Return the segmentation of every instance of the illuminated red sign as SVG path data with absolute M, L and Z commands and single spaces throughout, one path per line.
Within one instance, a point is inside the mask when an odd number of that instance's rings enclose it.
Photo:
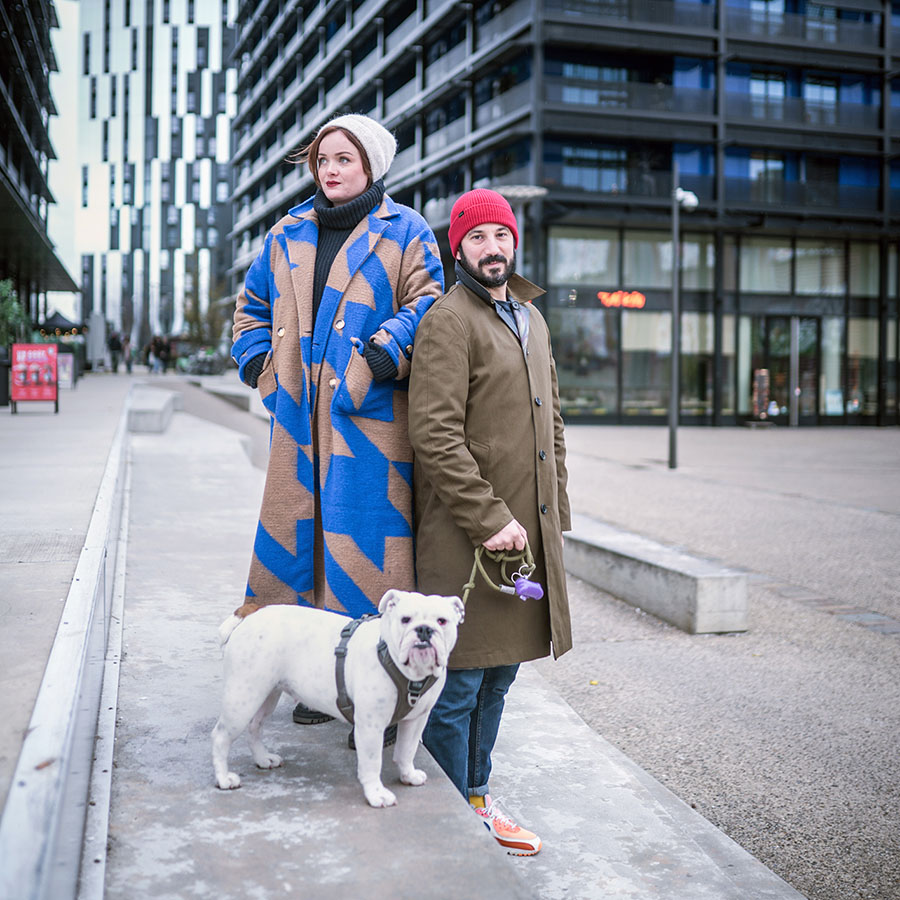
M 646 301 L 645 295 L 636 291 L 618 291 L 610 292 L 600 291 L 597 295 L 603 306 L 608 307 L 620 307 L 638 309 L 644 308 Z

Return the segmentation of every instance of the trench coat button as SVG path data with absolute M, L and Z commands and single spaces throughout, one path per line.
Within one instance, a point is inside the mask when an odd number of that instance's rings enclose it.
M 411 356 L 413 351 L 413 346 L 410 344 L 406 346 L 405 350 L 407 357 Z
M 340 318 L 335 324 L 335 328 L 339 330 L 343 329 L 345 324 L 344 320 Z
M 329 385 L 331 388 L 335 388 L 337 384 L 337 379 L 332 377 L 329 381 Z
M 547 454 L 546 453 L 542 448 L 539 452 L 539 457 L 542 461 L 546 459 Z
M 541 406 L 542 405 L 542 401 L 540 397 L 536 396 L 534 399 L 534 401 L 537 406 Z
M 543 514 L 547 514 L 548 510 L 548 506 L 546 504 L 542 504 L 540 508 L 541 513 Z
M 284 327 L 279 327 L 277 330 L 277 336 L 282 337 L 284 336 L 285 331 Z

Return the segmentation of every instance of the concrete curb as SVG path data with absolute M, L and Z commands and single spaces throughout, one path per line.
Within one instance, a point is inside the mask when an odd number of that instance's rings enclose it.
M 111 598 L 115 577 L 117 541 L 122 508 L 128 415 L 131 398 L 130 393 L 118 424 L 100 484 L 87 534 L 73 577 L 0 822 L 0 899 L 5 900 L 34 900 L 74 896 L 77 883 L 97 719 L 109 627 Z

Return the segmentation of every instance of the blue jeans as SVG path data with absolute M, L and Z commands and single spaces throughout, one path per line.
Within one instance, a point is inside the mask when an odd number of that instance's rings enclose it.
M 516 677 L 519 665 L 487 668 L 448 670 L 446 684 L 431 713 L 422 738 L 425 746 L 464 797 L 489 793 L 488 783 L 491 770 L 491 756 L 497 736 L 506 695 Z

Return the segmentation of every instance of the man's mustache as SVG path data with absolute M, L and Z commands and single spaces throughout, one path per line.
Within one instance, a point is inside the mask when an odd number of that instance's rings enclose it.
M 479 267 L 493 263 L 498 263 L 508 265 L 508 259 L 502 255 L 497 255 L 489 256 L 482 258 L 479 262 Z

